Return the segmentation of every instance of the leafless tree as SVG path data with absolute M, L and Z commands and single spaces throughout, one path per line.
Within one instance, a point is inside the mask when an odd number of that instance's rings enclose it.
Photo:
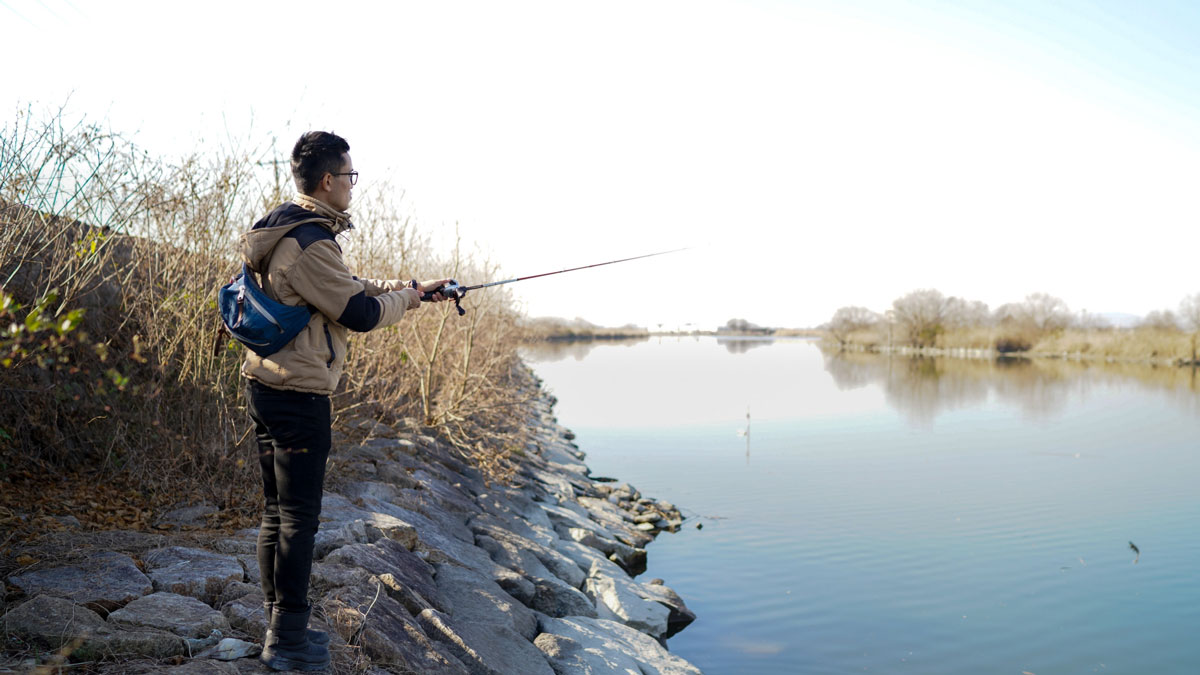
M 1072 315 L 1066 303 L 1061 299 L 1045 293 L 1028 294 L 1022 303 L 1009 303 L 998 307 L 993 316 L 998 324 L 1010 326 L 1037 335 L 1045 334 L 1066 328 L 1072 320 Z
M 1169 310 L 1155 310 L 1148 313 L 1143 319 L 1140 324 L 1142 327 L 1160 330 L 1169 330 L 1174 331 L 1179 329 L 1179 321 L 1175 314 Z
M 1027 295 L 1022 306 L 1025 317 L 1036 330 L 1041 333 L 1047 333 L 1065 328 L 1070 324 L 1071 313 L 1066 302 L 1057 297 L 1044 293 L 1035 293 Z
M 838 342 L 841 347 L 845 346 L 851 333 L 871 327 L 878 322 L 879 318 L 877 314 L 866 308 L 858 306 L 841 307 L 835 312 L 829 324 L 829 332 Z
M 1197 338 L 1200 337 L 1200 293 L 1196 293 L 1185 297 L 1181 302 L 1179 308 L 1179 318 L 1184 328 L 1191 332 L 1192 362 L 1194 365 L 1197 361 Z
M 944 332 L 946 324 L 955 305 L 955 299 L 944 296 L 941 292 L 934 289 L 920 289 L 912 292 L 894 301 L 893 306 L 895 319 L 906 333 L 910 344 L 917 347 L 925 347 L 934 346 L 938 335 Z

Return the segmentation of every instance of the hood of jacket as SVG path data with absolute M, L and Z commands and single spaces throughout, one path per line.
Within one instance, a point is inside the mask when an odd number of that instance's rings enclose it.
M 251 230 L 241 235 L 241 251 L 244 262 L 255 272 L 261 274 L 266 271 L 265 263 L 278 242 L 293 229 L 302 224 L 315 222 L 322 225 L 336 236 L 353 228 L 349 214 L 335 209 L 321 201 L 305 195 L 298 195 L 290 202 L 286 202 L 255 223 Z

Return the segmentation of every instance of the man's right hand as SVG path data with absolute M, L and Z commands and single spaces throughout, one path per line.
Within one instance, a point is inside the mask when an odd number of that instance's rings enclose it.
M 447 278 L 445 279 L 429 280 L 416 283 L 415 288 L 422 296 L 431 292 L 432 298 L 426 301 L 435 302 L 446 301 L 447 297 L 436 291 L 450 283 L 452 279 Z M 427 300 L 422 297 L 423 302 Z

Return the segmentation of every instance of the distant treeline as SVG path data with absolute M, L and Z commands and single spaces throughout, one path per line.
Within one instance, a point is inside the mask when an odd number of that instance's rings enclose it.
M 560 341 L 644 338 L 649 336 L 649 329 L 631 324 L 618 327 L 602 327 L 578 317 L 570 320 L 556 317 L 541 317 L 525 320 L 522 324 L 523 335 L 525 340 L 541 340 Z
M 872 351 L 893 350 L 966 350 L 1011 354 L 1030 354 L 1117 360 L 1147 360 L 1178 363 L 1195 363 L 1200 330 L 1200 292 L 1182 299 L 1177 311 L 1160 310 L 1149 313 L 1134 327 L 1114 327 L 1101 316 L 1071 311 L 1064 300 L 1045 293 L 1030 294 L 1021 302 L 1004 304 L 993 310 L 982 302 L 949 297 L 934 289 L 915 290 L 893 301 L 891 308 L 880 313 L 861 306 L 840 307 L 823 327 L 832 346 Z

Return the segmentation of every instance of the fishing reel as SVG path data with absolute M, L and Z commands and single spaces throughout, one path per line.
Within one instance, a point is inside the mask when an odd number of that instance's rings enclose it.
M 447 283 L 429 292 L 423 293 L 421 297 L 422 301 L 427 302 L 432 301 L 434 293 L 441 293 L 444 297 L 454 300 L 457 311 L 460 316 L 465 315 L 465 309 L 462 308 L 460 302 L 467 292 L 467 288 L 463 287 L 456 281 L 452 279 Z M 418 284 L 413 280 L 414 288 Z

